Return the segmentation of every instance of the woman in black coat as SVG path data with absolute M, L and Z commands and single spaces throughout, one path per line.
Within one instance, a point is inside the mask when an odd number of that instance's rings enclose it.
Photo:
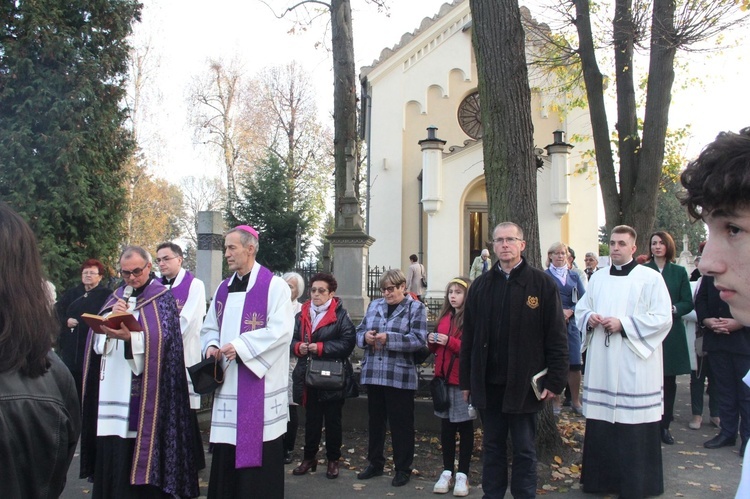
M 338 477 L 342 440 L 342 410 L 345 397 L 352 394 L 353 384 L 352 369 L 348 359 L 355 345 L 355 328 L 342 304 L 340 299 L 334 296 L 337 286 L 337 281 L 331 274 L 319 273 L 312 277 L 310 287 L 311 299 L 303 304 L 301 312 L 296 316 L 294 333 L 291 345 L 291 353 L 300 358 L 293 372 L 293 401 L 306 407 L 304 458 L 300 465 L 292 471 L 294 475 L 303 475 L 309 470 L 315 471 L 317 466 L 317 457 L 324 420 L 326 431 L 327 478 L 334 479 Z M 307 362 L 302 358 L 308 357 L 330 359 L 341 359 L 344 363 L 344 372 L 347 379 L 344 389 L 335 391 L 316 389 L 305 385 L 305 375 Z
M 81 266 L 81 284 L 68 290 L 55 305 L 58 318 L 60 322 L 60 331 L 57 341 L 57 348 L 61 358 L 72 374 L 76 384 L 79 400 L 81 400 L 83 365 L 89 327 L 81 318 L 82 313 L 98 314 L 105 301 L 112 291 L 103 285 L 102 281 L 105 271 L 103 264 L 95 259 L 88 259 Z

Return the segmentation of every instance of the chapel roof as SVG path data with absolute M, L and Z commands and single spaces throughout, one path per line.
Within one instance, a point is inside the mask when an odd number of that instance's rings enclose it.
M 444 3 L 440 8 L 438 13 L 431 17 L 424 17 L 418 28 L 411 32 L 405 32 L 402 36 L 399 42 L 390 48 L 387 47 L 382 50 L 379 58 L 374 60 L 369 66 L 364 66 L 360 68 L 360 79 L 364 78 L 375 68 L 395 54 L 415 38 L 451 12 L 454 8 L 469 0 L 452 0 L 454 1 Z M 528 20 L 536 24 L 532 17 L 528 8 L 521 6 L 521 15 Z

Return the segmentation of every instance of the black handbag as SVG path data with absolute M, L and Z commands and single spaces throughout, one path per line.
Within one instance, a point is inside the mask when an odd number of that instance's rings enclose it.
M 452 369 L 456 356 L 452 354 L 452 356 L 448 371 L 444 376 L 434 376 L 430 383 L 430 390 L 433 402 L 434 410 L 437 412 L 442 412 L 448 410 L 450 407 L 450 399 L 448 385 L 448 379 Z
M 224 381 L 224 371 L 220 363 L 216 357 L 211 356 L 196 364 L 187 368 L 188 372 L 193 384 L 193 388 L 196 393 L 202 395 L 206 395 L 211 393 L 217 389 Z
M 316 359 L 309 355 L 307 363 L 305 377 L 305 384 L 309 387 L 322 390 L 343 390 L 346 381 L 344 363 L 341 359 Z

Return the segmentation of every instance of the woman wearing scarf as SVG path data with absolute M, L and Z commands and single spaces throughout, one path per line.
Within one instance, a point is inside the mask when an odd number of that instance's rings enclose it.
M 580 398 L 580 390 L 582 378 L 582 360 L 581 347 L 582 341 L 581 334 L 576 325 L 574 314 L 577 301 L 585 292 L 585 286 L 578 274 L 569 270 L 567 257 L 569 248 L 564 244 L 559 242 L 553 244 L 548 251 L 548 261 L 549 265 L 546 271 L 553 277 L 558 287 L 564 315 L 568 330 L 569 368 L 568 380 L 571 396 L 571 409 L 578 415 L 582 415 L 582 404 Z M 558 397 L 554 403 L 555 414 L 560 412 L 560 402 Z
M 303 304 L 301 312 L 296 316 L 294 333 L 291 348 L 291 353 L 300 359 L 293 372 L 293 401 L 306 407 L 304 459 L 293 471 L 293 475 L 304 475 L 309 470 L 315 471 L 317 466 L 317 455 L 325 419 L 326 436 L 327 478 L 332 479 L 338 478 L 342 439 L 342 411 L 344 400 L 349 393 L 353 382 L 351 366 L 348 359 L 355 345 L 355 328 L 342 304 L 341 300 L 334 296 L 337 288 L 337 281 L 331 274 L 319 273 L 311 278 L 310 293 L 312 298 Z M 328 359 L 340 359 L 344 361 L 347 381 L 343 390 L 333 391 L 316 389 L 305 385 L 306 360 L 307 356 Z

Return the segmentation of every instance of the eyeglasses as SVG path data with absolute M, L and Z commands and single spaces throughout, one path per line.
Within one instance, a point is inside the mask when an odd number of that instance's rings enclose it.
M 556 253 L 552 253 L 552 255 L 557 256 L 567 256 L 567 253 L 563 252 L 554 252 Z
M 139 277 L 148 266 L 149 265 L 148 263 L 141 268 L 137 268 L 131 271 L 124 270 L 120 270 L 120 274 L 124 279 L 128 279 L 132 276 L 135 277 Z
M 155 260 L 157 264 L 162 262 L 166 262 L 165 263 L 178 257 L 164 257 L 162 258 L 156 258 Z
M 326 294 L 328 291 L 328 289 L 324 288 L 317 288 L 314 287 L 310 288 L 310 290 L 311 294 L 315 293 Z
M 100 275 L 99 272 L 95 271 L 83 271 L 82 274 L 82 276 L 93 276 Z
M 390 293 L 395 292 L 393 291 L 399 287 L 400 286 L 386 286 L 388 287 L 381 288 L 381 292 L 384 293 Z
M 516 237 L 501 237 L 493 239 L 493 243 L 498 244 L 506 244 L 504 243 L 511 244 L 517 242 L 524 241 L 520 238 Z

